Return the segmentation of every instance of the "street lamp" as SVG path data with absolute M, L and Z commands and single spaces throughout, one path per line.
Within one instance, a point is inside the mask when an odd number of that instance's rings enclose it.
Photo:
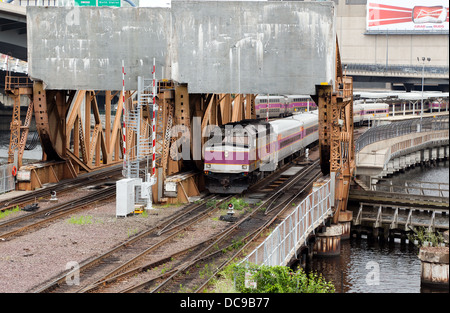
M 417 61 L 422 63 L 422 87 L 421 104 L 420 122 L 420 132 L 422 129 L 422 124 L 423 106 L 423 101 L 424 83 L 424 73 L 425 61 L 431 62 L 431 58 L 429 57 L 422 57 L 421 60 L 418 56 L 417 59 Z

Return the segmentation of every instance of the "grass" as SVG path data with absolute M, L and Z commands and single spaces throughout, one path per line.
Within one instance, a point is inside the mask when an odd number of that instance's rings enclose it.
M 17 206 L 13 208 L 8 210 L 2 211 L 0 211 L 0 219 L 4 218 L 10 215 L 19 211 L 20 211 L 19 207 Z
M 68 221 L 69 224 L 82 225 L 92 224 L 93 223 L 92 216 L 88 215 L 90 216 L 81 216 L 75 217 L 77 216 L 72 216 Z
M 223 210 L 226 209 L 228 209 L 228 204 L 231 203 L 233 204 L 235 210 L 239 211 L 244 209 L 245 208 L 249 207 L 249 204 L 242 198 L 237 198 L 233 197 L 229 202 L 225 202 L 220 205 L 219 208 Z

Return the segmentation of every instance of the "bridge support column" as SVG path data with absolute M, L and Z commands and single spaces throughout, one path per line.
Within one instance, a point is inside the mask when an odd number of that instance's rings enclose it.
M 338 221 L 339 223 L 342 227 L 342 231 L 341 240 L 345 240 L 350 238 L 352 219 L 353 221 L 353 212 L 351 211 L 346 210 L 339 213 L 339 217 Z
M 438 150 L 438 159 L 440 160 L 444 160 L 445 158 L 445 147 L 439 147 Z
M 421 261 L 421 284 L 424 285 L 436 287 L 449 288 L 449 247 L 422 247 L 419 252 L 419 258 Z
M 334 224 L 326 228 L 324 232 L 316 234 L 316 239 L 314 249 L 314 253 L 316 256 L 329 257 L 336 256 L 340 255 L 340 247 L 341 237 L 343 233 L 343 229 L 341 224 Z

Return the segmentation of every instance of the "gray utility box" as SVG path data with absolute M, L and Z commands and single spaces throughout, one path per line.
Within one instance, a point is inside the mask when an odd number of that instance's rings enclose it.
M 135 187 L 142 184 L 142 178 L 126 178 L 116 182 L 116 217 L 125 217 L 130 213 L 134 212 L 135 206 Z

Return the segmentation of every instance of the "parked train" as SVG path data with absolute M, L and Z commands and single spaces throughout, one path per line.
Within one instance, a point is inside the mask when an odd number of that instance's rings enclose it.
M 318 118 L 317 111 L 308 113 L 296 114 L 292 116 L 268 122 L 262 120 L 228 124 L 220 127 L 220 132 L 214 132 L 214 136 L 210 137 L 205 145 L 204 158 L 204 171 L 206 179 L 206 188 L 213 193 L 229 194 L 242 192 L 269 173 L 275 171 L 277 167 L 282 165 L 284 161 L 301 154 L 309 146 L 318 141 Z
M 317 109 L 317 106 L 310 96 L 306 95 L 280 95 L 276 96 L 272 95 L 270 96 L 258 95 L 255 99 L 255 104 L 256 118 L 267 118 L 267 107 L 269 107 L 269 118 L 277 118 L 289 116 L 293 114 L 312 111 Z M 378 117 L 385 117 L 389 112 L 389 105 L 385 103 L 379 103 L 358 101 L 354 101 L 354 106 L 353 110 L 354 118 L 354 122 L 356 125 L 367 124 L 368 121 Z
M 449 104 L 448 100 L 444 100 L 438 101 L 439 100 L 436 100 L 429 102 L 428 110 L 429 112 L 433 112 L 448 111 L 449 109 Z M 425 108 L 424 109 L 425 111 Z
M 255 112 L 257 118 L 267 118 L 267 106 L 269 109 L 269 118 L 273 118 L 284 117 L 291 115 L 296 112 L 303 112 L 317 109 L 315 102 L 307 95 L 291 95 L 285 96 L 283 95 L 273 96 L 258 95 L 255 99 Z
M 379 117 L 387 117 L 389 114 L 389 105 L 385 103 L 366 103 L 358 101 L 354 101 L 353 106 L 353 120 L 355 125 L 360 125 L 368 123 L 369 121 Z

